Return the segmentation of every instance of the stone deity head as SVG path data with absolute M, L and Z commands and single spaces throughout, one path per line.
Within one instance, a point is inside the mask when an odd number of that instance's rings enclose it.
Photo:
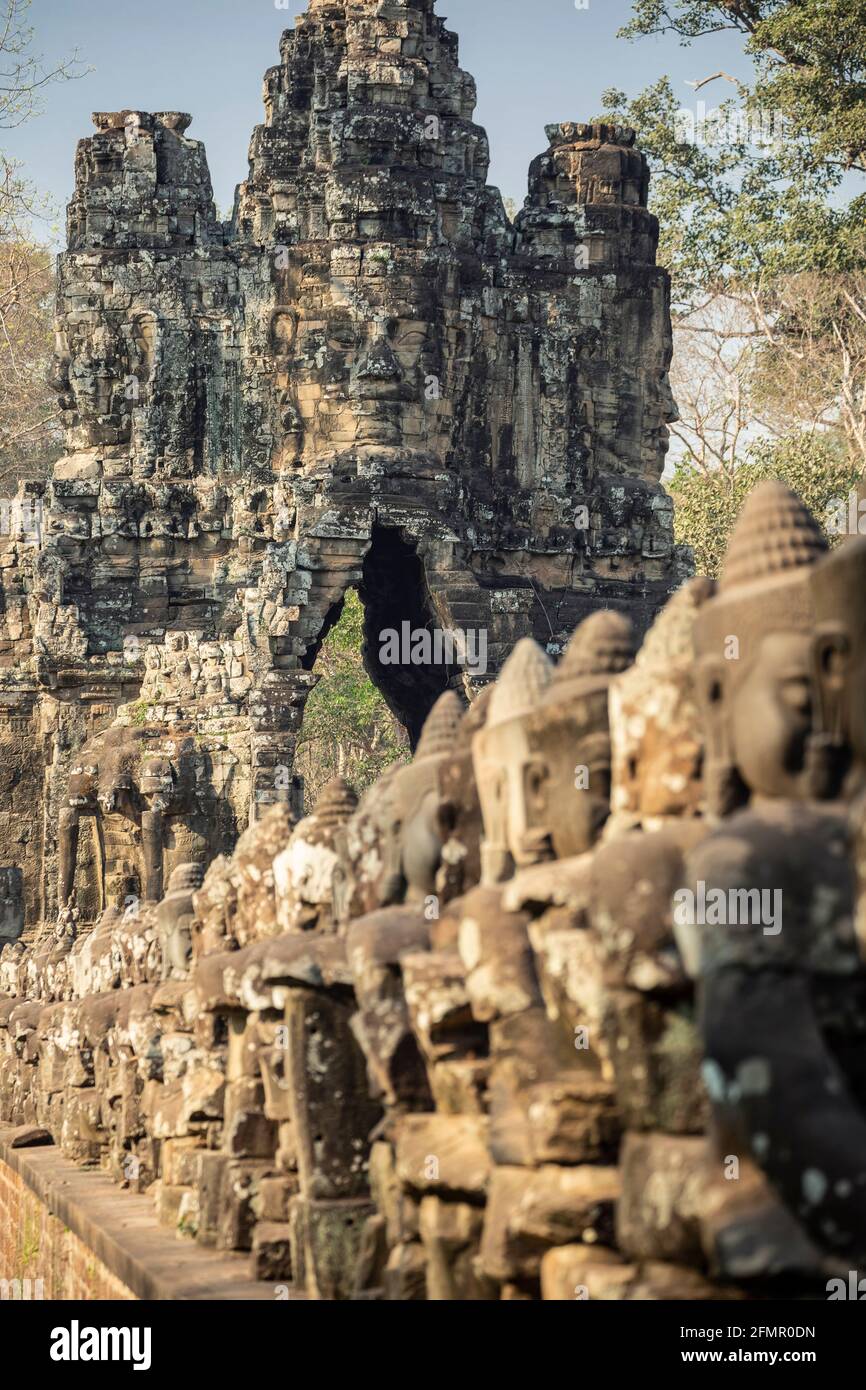
M 636 640 L 631 620 L 614 611 L 600 611 L 579 624 L 537 708 L 529 713 L 526 724 L 530 758 L 520 785 L 526 801 L 526 823 L 534 825 L 533 840 L 524 846 L 534 857 L 564 859 L 587 852 L 595 844 L 610 814 L 611 750 L 608 696 L 611 680 L 629 668 L 634 660 Z
M 858 536 L 848 541 L 816 565 L 811 575 L 816 623 L 815 651 L 816 680 L 820 703 L 819 724 L 821 733 L 844 764 L 845 756 L 852 756 L 861 767 L 866 766 L 866 597 L 866 539 Z
M 313 812 L 298 823 L 292 833 L 287 846 L 275 859 L 273 868 L 277 899 L 277 918 L 282 931 L 328 930 L 334 927 L 334 896 L 340 885 L 335 883 L 339 862 L 334 842 L 357 807 L 357 798 L 352 788 L 339 776 L 326 784 L 319 795 Z
M 763 482 L 749 496 L 734 531 L 725 560 L 717 596 L 704 605 L 695 627 L 698 684 L 707 740 L 706 783 L 709 810 L 725 816 L 754 796 L 798 800 L 826 794 L 813 740 L 815 721 L 812 655 L 814 610 L 810 578 L 814 566 L 828 548 L 816 521 L 796 495 L 781 482 Z
M 187 975 L 192 954 L 192 925 L 194 917 L 193 896 L 201 888 L 204 876 L 204 866 L 196 863 L 186 863 L 175 868 L 170 876 L 167 893 L 157 908 L 157 922 L 163 949 L 163 963 L 164 979 L 174 972 L 180 975 Z
M 606 828 L 606 836 L 634 828 L 655 829 L 670 818 L 699 817 L 705 809 L 704 771 L 704 737 L 695 681 L 695 625 L 705 603 L 714 596 L 716 585 L 711 579 L 692 579 L 673 596 L 650 629 L 631 668 L 611 681 L 609 695 L 612 760 L 611 818 Z

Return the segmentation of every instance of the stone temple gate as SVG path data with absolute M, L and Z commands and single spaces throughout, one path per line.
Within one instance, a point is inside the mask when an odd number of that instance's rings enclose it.
M 488 141 L 472 118 L 476 89 L 432 0 L 311 0 L 264 79 L 265 120 L 252 136 L 249 173 L 227 224 L 217 219 L 203 145 L 188 137 L 189 115 L 127 111 L 95 114 L 96 133 L 78 145 L 66 254 L 59 259 L 56 378 L 67 445 L 47 487 L 28 483 L 0 553 L 0 823 L 6 904 L 0 935 L 53 916 L 73 894 L 85 922 L 133 897 L 158 898 L 173 866 L 226 851 L 258 807 L 292 795 L 292 759 L 317 652 L 352 585 L 365 601 L 368 670 L 412 738 L 446 683 L 472 693 L 473 673 L 457 666 L 384 666 L 377 656 L 383 628 L 472 629 L 486 633 L 490 679 L 520 636 L 532 634 L 556 654 L 580 619 L 599 606 L 627 609 L 642 630 L 684 575 L 687 558 L 673 547 L 671 503 L 659 484 L 674 409 L 667 378 L 671 347 L 667 275 L 656 266 L 657 222 L 647 210 L 648 168 L 628 129 L 567 123 L 547 127 L 548 148 L 530 166 L 528 198 L 512 225 L 488 176 Z

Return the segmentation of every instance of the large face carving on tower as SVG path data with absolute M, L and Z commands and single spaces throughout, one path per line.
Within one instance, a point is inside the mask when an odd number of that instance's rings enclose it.
M 271 328 L 272 344 L 279 356 L 281 448 L 295 463 L 310 467 L 325 458 L 358 449 L 374 449 L 378 456 L 411 457 L 415 451 L 441 451 L 442 442 L 437 435 L 442 393 L 442 350 L 433 301 L 406 252 L 388 244 L 364 249 L 363 256 L 374 267 L 391 272 L 387 278 L 361 276 L 351 283 L 335 272 L 333 265 L 321 284 L 322 309 L 315 311 L 302 295 L 295 314 L 281 310 Z

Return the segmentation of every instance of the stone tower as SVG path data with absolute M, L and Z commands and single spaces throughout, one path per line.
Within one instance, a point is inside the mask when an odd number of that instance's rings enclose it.
M 531 633 L 556 656 L 579 621 L 598 606 L 624 609 L 644 628 L 686 571 L 673 545 L 671 503 L 659 484 L 674 409 L 667 378 L 671 347 L 667 275 L 655 265 L 658 224 L 647 210 L 648 168 L 628 129 L 567 123 L 547 127 L 548 149 L 531 164 L 528 197 L 513 226 L 488 178 L 488 138 L 473 121 L 476 89 L 432 0 L 311 0 L 264 79 L 265 121 L 252 135 L 249 171 L 228 224 L 217 220 L 203 145 L 187 136 L 187 114 L 97 113 L 95 134 L 79 143 L 66 253 L 59 261 L 57 379 L 67 446 L 43 497 L 24 497 L 18 514 L 40 518 L 3 538 L 0 649 L 0 830 L 3 861 L 21 868 L 28 921 L 51 917 L 74 891 L 85 922 L 132 899 L 159 897 L 173 867 L 227 850 L 257 807 L 293 796 L 292 757 L 318 650 L 352 585 L 365 603 L 367 669 L 413 740 L 440 692 L 491 679 L 519 638 Z M 381 634 L 406 629 L 484 634 L 487 668 L 467 669 L 459 642 L 448 659 L 386 664 Z

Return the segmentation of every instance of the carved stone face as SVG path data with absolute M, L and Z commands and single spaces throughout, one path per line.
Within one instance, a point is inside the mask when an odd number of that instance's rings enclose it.
M 698 671 L 703 686 L 708 743 L 711 748 L 723 750 L 718 763 L 731 766 L 751 794 L 771 798 L 802 799 L 819 794 L 808 754 L 816 720 L 812 666 L 812 639 L 806 633 L 779 632 L 766 635 L 738 679 L 726 679 L 723 665 L 717 662 L 703 663 Z
M 125 364 L 122 358 L 121 346 L 116 336 L 105 323 L 93 329 L 87 322 L 72 325 L 69 337 L 69 357 L 58 362 L 58 369 L 66 375 L 74 403 L 71 441 L 77 448 L 85 448 L 105 442 L 118 442 L 128 428 L 123 419 Z
M 440 798 L 438 786 L 439 769 L 453 749 L 462 712 L 461 702 L 453 692 L 446 692 L 435 704 L 425 724 L 412 764 L 394 767 L 365 793 L 357 812 L 351 817 L 338 841 L 341 917 L 343 921 L 403 901 L 419 903 L 436 891 L 436 875 L 441 861 L 443 834 L 439 816 Z
M 695 625 L 695 644 L 699 658 L 697 679 L 707 738 L 707 795 L 713 810 L 726 815 L 752 796 L 797 800 L 826 794 L 824 770 L 811 755 L 818 726 L 813 669 L 814 606 L 810 580 L 814 565 L 826 551 L 826 543 L 815 521 L 797 496 L 782 484 L 764 483 L 749 496 L 731 540 L 717 596 L 705 604 Z
M 492 698 L 487 728 L 475 738 L 476 766 L 485 824 L 485 875 L 507 876 L 509 860 L 521 868 L 552 858 L 566 858 L 586 852 L 595 844 L 610 812 L 611 758 L 607 689 L 613 676 L 630 666 L 634 653 L 634 634 L 630 621 L 617 613 L 602 611 L 585 620 L 575 632 L 559 666 L 555 670 L 534 642 L 520 642 L 508 661 Z
M 551 856 L 546 823 L 546 761 L 534 752 L 529 740 L 528 723 L 549 686 L 553 666 L 534 641 L 525 638 L 517 645 L 502 672 L 490 698 L 487 723 L 473 738 L 473 758 L 484 827 L 482 850 L 482 882 L 489 884 L 503 881 L 511 875 L 515 864 L 525 866 Z
M 866 537 L 848 541 L 815 567 L 812 577 L 817 633 L 815 641 L 815 664 L 821 709 L 821 732 L 840 748 L 848 747 L 860 765 L 866 765 L 866 700 L 862 697 L 866 684 L 866 616 L 864 612 L 863 593 L 866 586 Z
M 379 266 L 385 268 L 390 249 L 373 247 L 364 252 L 374 273 L 359 278 L 357 291 L 333 286 L 320 319 L 301 318 L 289 342 L 283 341 L 286 397 L 283 408 L 289 422 L 283 426 L 293 437 L 303 436 L 305 458 L 313 459 L 323 452 L 342 451 L 358 446 L 376 447 L 377 452 L 425 447 L 427 430 L 437 427 L 436 411 L 427 411 L 427 383 L 438 379 L 440 355 L 436 347 L 436 334 L 422 307 L 427 287 L 410 283 L 399 303 L 383 308 L 384 282 Z M 296 402 L 300 418 L 293 419 Z M 431 399 L 439 398 L 434 385 Z
M 632 668 L 612 681 L 608 695 L 613 753 L 612 815 L 606 834 L 640 827 L 654 829 L 671 817 L 695 817 L 705 810 L 704 767 L 704 734 L 696 696 L 694 627 L 702 607 L 715 593 L 714 581 L 696 578 L 683 587 L 669 602 L 648 633 Z
M 285 850 L 274 859 L 273 870 L 277 901 L 277 918 L 282 931 L 330 930 L 334 928 L 338 909 L 337 901 L 344 882 L 338 872 L 342 867 L 337 845 L 347 822 L 357 806 L 357 798 L 352 788 L 339 777 L 327 783 L 318 797 L 314 811 L 295 827 Z
M 525 777 L 524 794 L 528 802 L 528 818 L 538 825 L 537 834 L 548 841 L 554 858 L 565 858 L 585 853 L 595 844 L 609 815 L 611 780 L 611 745 L 608 729 L 607 694 L 604 690 L 594 695 L 565 702 L 544 703 L 530 724 L 530 742 L 539 754 L 540 771 Z
M 177 867 L 172 873 L 169 881 L 168 892 L 156 910 L 157 922 L 163 942 L 164 957 L 167 967 L 183 972 L 187 970 L 192 954 L 192 925 L 194 917 L 193 898 L 203 881 L 204 871 L 201 864 L 184 864 Z
M 441 859 L 442 841 L 438 817 L 439 796 L 436 781 L 436 768 L 408 768 L 397 774 L 392 791 L 395 815 L 386 840 L 387 861 L 392 867 L 392 875 L 388 881 L 389 892 L 384 903 L 400 901 L 404 897 L 407 902 L 417 902 L 434 892 L 436 872 Z M 400 879 L 405 883 L 404 892 L 400 892 Z
M 772 633 L 765 638 L 745 677 L 738 685 L 731 700 L 730 719 L 736 762 L 745 781 L 756 795 L 797 799 L 809 796 L 811 791 L 807 766 L 807 744 L 813 729 L 814 713 L 811 660 L 811 637 L 805 634 Z
M 164 757 L 150 757 L 143 762 L 140 778 L 140 790 L 155 809 L 166 809 L 171 802 L 174 790 L 174 775 L 171 761 Z
M 472 755 L 472 738 L 484 726 L 493 687 L 488 686 L 481 691 L 463 717 L 453 752 L 442 760 L 438 775 L 439 804 L 438 809 L 438 829 L 443 842 L 442 860 L 437 878 L 437 895 L 445 902 L 457 897 L 480 882 L 481 870 L 480 856 L 483 827 L 481 808 Z
M 284 930 L 307 930 L 318 926 L 320 917 L 324 915 L 330 916 L 333 878 L 338 858 L 331 847 L 310 841 L 299 826 L 288 846 L 274 862 L 274 874 L 279 902 L 278 912 L 280 924 Z
M 363 794 L 359 807 L 334 842 L 339 862 L 335 870 L 336 893 L 335 906 L 338 919 L 342 924 L 373 911 L 381 905 L 386 875 L 386 840 L 389 846 L 389 857 L 394 858 L 394 844 L 398 842 L 394 832 L 394 817 L 390 807 L 390 786 L 397 769 L 391 769 Z M 387 874 L 393 877 L 393 865 L 388 863 Z
M 379 899 L 382 906 L 400 902 L 419 903 L 436 891 L 436 875 L 441 861 L 443 841 L 440 819 L 439 771 L 452 748 L 462 709 L 457 697 L 450 693 L 442 696 L 429 716 L 413 763 L 398 769 L 389 785 L 387 803 L 389 811 L 384 823 L 383 846 L 384 871 Z

